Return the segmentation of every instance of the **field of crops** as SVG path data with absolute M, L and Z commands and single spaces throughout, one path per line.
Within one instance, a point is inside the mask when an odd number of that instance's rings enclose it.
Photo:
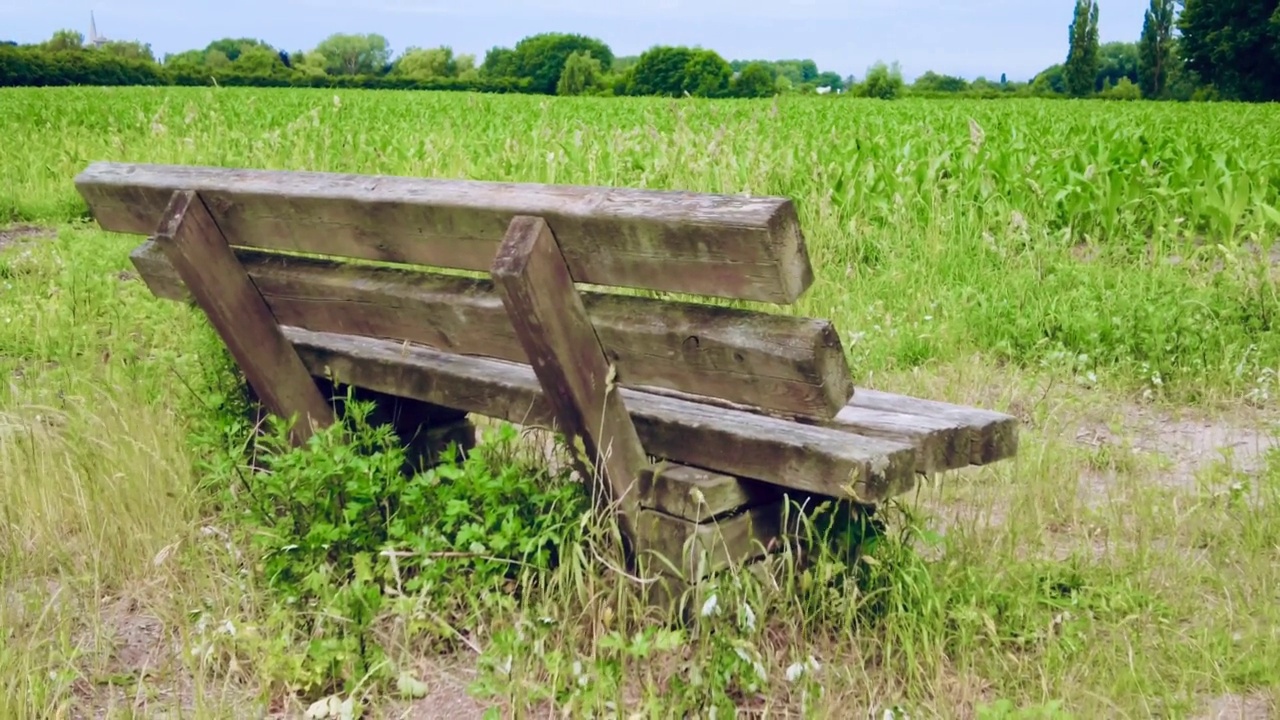
M 795 310 L 837 321 L 858 383 L 1010 411 L 1026 423 L 1018 461 L 952 477 L 908 500 L 904 512 L 927 529 L 924 548 L 896 541 L 846 586 L 805 579 L 790 605 L 754 601 L 758 626 L 730 607 L 714 636 L 664 634 L 619 599 L 616 580 L 587 555 L 518 599 L 442 578 L 422 592 L 450 598 L 447 611 L 388 604 L 387 654 L 441 693 L 469 677 L 508 707 L 604 708 L 613 701 L 647 714 L 719 701 L 750 707 L 908 709 L 912 716 L 1013 717 L 1013 707 L 1082 717 L 1191 716 L 1224 707 L 1274 713 L 1280 694 L 1280 466 L 1263 447 L 1280 384 L 1280 270 L 1280 107 L 1054 101 L 880 101 L 798 97 L 766 101 L 685 101 L 306 90 L 65 88 L 0 91 L 0 376 L 0 549 L 0 715 L 11 717 L 73 707 L 187 707 L 216 716 L 313 686 L 283 605 L 245 575 L 221 489 L 237 471 L 213 449 L 237 436 L 218 408 L 234 384 L 198 315 L 156 300 L 122 274 L 135 238 L 114 238 L 77 222 L 85 212 L 71 179 L 92 160 L 116 160 L 780 194 L 796 200 L 819 279 Z M 549 488 L 508 478 L 498 460 L 478 472 L 486 489 L 453 498 L 499 513 L 506 502 L 551 502 Z M 575 517 L 547 512 L 532 531 L 562 538 Z M 158 636 L 206 654 L 172 654 Z M 118 626 L 148 619 L 142 640 Z M 157 669 L 138 669 L 140 646 Z M 255 631 L 219 634 L 222 623 Z M 424 633 L 449 653 L 420 645 Z

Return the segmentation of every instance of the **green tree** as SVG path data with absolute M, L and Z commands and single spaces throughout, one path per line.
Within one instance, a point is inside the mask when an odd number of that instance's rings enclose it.
M 1122 77 L 1118 82 L 1099 93 L 1098 96 L 1103 99 L 1116 100 L 1139 100 L 1142 96 L 1139 86 L 1131 81 L 1128 77 Z
M 889 100 L 899 97 L 904 87 L 904 81 L 899 67 L 896 62 L 891 66 L 882 62 L 878 62 L 869 69 L 866 78 L 861 85 L 861 96 Z
M 1181 48 L 1181 38 L 1174 36 L 1170 50 L 1171 58 L 1165 93 L 1167 98 L 1178 101 L 1187 101 L 1192 99 L 1201 85 L 1200 77 L 1183 62 Z
M 728 62 L 715 51 L 701 49 L 695 51 L 685 64 L 683 81 L 681 90 L 694 97 L 722 97 L 728 94 L 733 71 Z
M 105 44 L 100 48 L 103 52 L 120 58 L 144 60 L 154 62 L 155 58 L 149 43 L 145 44 L 137 41 L 112 41 Z
M 1138 50 L 1138 66 L 1139 86 L 1143 96 L 1153 99 L 1167 96 L 1170 74 L 1173 61 L 1173 32 L 1175 16 L 1175 0 L 1151 0 L 1150 6 L 1145 12 L 1143 28 Z
M 204 64 L 207 68 L 216 69 L 230 67 L 231 61 L 224 51 L 216 49 L 212 49 L 205 52 Z
M 386 38 L 377 34 L 360 35 L 335 33 L 324 40 L 316 46 L 315 51 L 327 60 L 326 71 L 331 74 L 358 75 L 372 75 L 381 74 L 388 63 L 390 56 L 389 44 Z
M 477 76 L 476 59 L 473 54 L 464 53 L 454 57 L 454 66 L 458 77 L 471 76 Z
M 732 94 L 737 97 L 752 98 L 770 97 L 776 93 L 776 89 L 773 74 L 765 63 L 759 62 L 753 62 L 746 65 L 732 81 Z
M 56 31 L 50 39 L 41 45 L 43 49 L 51 51 L 57 51 L 76 50 L 83 49 L 84 43 L 84 34 L 73 30 L 64 29 Z
M 293 69 L 307 76 L 314 77 L 319 77 L 327 75 L 326 69 L 329 65 L 329 60 L 321 53 L 314 50 L 310 52 L 295 52 L 292 56 Z
M 1076 0 L 1074 17 L 1069 29 L 1069 51 L 1064 66 L 1064 77 L 1067 93 L 1077 97 L 1087 96 L 1095 90 L 1099 68 L 1098 7 L 1096 0 Z
M 548 94 L 554 94 L 569 56 L 576 52 L 584 52 L 599 61 L 602 72 L 607 72 L 611 67 L 613 60 L 612 50 L 603 41 L 582 35 L 562 33 L 544 33 L 525 37 L 517 43 L 510 57 L 503 54 L 494 57 L 495 76 L 529 79 L 532 91 Z M 490 63 L 487 56 L 486 67 Z
M 674 97 L 680 95 L 684 88 L 685 68 L 695 53 L 688 47 L 664 46 L 654 46 L 642 53 L 636 63 L 631 69 L 627 90 L 628 94 L 648 96 L 656 95 Z
M 1040 94 L 1065 94 L 1067 90 L 1064 65 L 1060 63 L 1047 68 L 1036 75 L 1031 84 L 1033 92 Z
M 915 90 L 925 92 L 937 92 L 956 93 L 963 92 L 969 89 L 969 82 L 960 77 L 941 75 L 930 70 L 917 77 L 911 86 Z
M 1247 101 L 1265 101 L 1280 100 L 1280 0 L 1187 0 L 1176 24 L 1182 35 L 1179 50 L 1187 67 L 1204 81 L 1213 85 L 1224 97 Z
M 654 95 L 676 97 L 686 94 L 699 97 L 721 97 L 729 94 L 733 72 L 730 64 L 714 51 L 680 46 L 654 46 L 642 53 L 636 63 L 628 72 L 627 93 L 634 95 Z
M 515 50 L 508 48 L 495 46 L 486 52 L 485 58 L 481 66 L 481 74 L 486 77 L 493 78 L 512 78 L 517 76 L 519 70 Z
M 392 72 L 397 75 L 419 78 L 444 77 L 456 76 L 457 68 L 451 47 L 441 47 L 424 49 L 414 47 L 407 49 L 395 63 Z
M 793 85 L 801 85 L 811 82 L 816 79 L 819 73 L 816 63 L 812 60 L 807 59 L 803 60 L 789 59 L 791 60 L 780 60 L 773 63 L 777 76 L 787 77 Z
M 239 59 L 241 53 L 254 48 L 265 49 L 275 54 L 276 49 L 264 41 L 251 38 L 223 38 L 212 42 L 205 48 L 206 51 L 217 50 L 226 55 L 227 59 L 233 62 Z
M 1137 43 L 1125 42 L 1110 42 L 1098 46 L 1098 69 L 1094 84 L 1094 91 L 1101 91 L 1116 85 L 1123 79 L 1127 79 L 1132 83 L 1139 82 L 1139 48 Z
M 843 90 L 845 86 L 843 79 L 839 74 L 833 71 L 826 71 L 819 74 L 813 81 L 816 87 L 829 87 L 835 91 Z
M 194 49 L 179 53 L 166 55 L 164 59 L 164 63 L 165 67 L 196 69 L 200 68 L 205 65 L 206 53 L 204 50 Z
M 589 52 L 579 51 L 568 55 L 557 85 L 557 94 L 568 96 L 584 95 L 599 85 L 602 73 L 600 60 L 590 56 Z
M 286 70 L 279 53 L 269 47 L 259 46 L 253 46 L 242 50 L 231 64 L 236 70 L 250 74 L 265 75 Z

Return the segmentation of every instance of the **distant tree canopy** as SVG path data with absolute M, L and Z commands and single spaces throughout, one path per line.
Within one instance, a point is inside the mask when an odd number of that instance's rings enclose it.
M 904 90 L 904 80 L 896 62 L 891 66 L 879 61 L 869 69 L 866 79 L 862 84 L 859 94 L 869 97 L 888 100 L 896 98 Z
M 390 60 L 390 49 L 386 38 L 377 34 L 369 34 L 365 35 L 336 33 L 328 37 L 317 45 L 314 51 L 325 58 L 325 68 L 328 73 L 336 75 L 375 75 L 385 72 Z
M 686 94 L 699 97 L 727 97 L 733 73 L 730 64 L 714 51 L 684 47 L 656 46 L 644 52 L 631 70 L 627 86 L 628 95 L 655 95 L 677 97 Z
M 204 52 L 217 51 L 225 55 L 228 60 L 233 62 L 237 61 L 242 53 L 254 49 L 261 49 L 275 54 L 275 50 L 266 42 L 258 39 L 244 38 L 235 39 L 231 38 L 226 38 L 209 43 Z
M 599 87 L 602 79 L 602 63 L 585 51 L 578 51 L 568 55 L 557 85 L 557 95 L 583 95 Z
M 935 92 L 945 92 L 954 93 L 963 92 L 969 89 L 970 83 L 963 78 L 937 74 L 932 71 L 927 71 L 916 79 L 913 85 L 913 89 Z
M 733 81 L 733 94 L 738 97 L 749 98 L 769 97 L 775 95 L 777 91 L 776 81 L 773 73 L 768 65 L 762 62 L 753 62 L 744 66 Z
M 639 55 L 616 57 L 605 41 L 580 34 L 551 32 L 529 35 L 510 47 L 491 47 L 477 67 L 476 56 L 455 53 L 451 47 L 408 47 L 396 57 L 383 35 L 334 33 L 309 50 L 283 51 L 258 38 L 228 37 L 156 60 L 148 44 L 127 40 L 87 46 L 82 32 L 60 28 L 45 42 L 28 45 L 0 41 L 0 85 L 196 85 L 207 84 L 264 86 L 402 88 L 580 95 L 628 95 L 759 98 L 781 94 L 826 92 L 890 99 L 905 96 L 963 95 L 968 97 L 1091 96 L 1108 98 L 1280 100 L 1280 0 L 1150 0 L 1138 41 L 1099 43 L 1099 0 L 1075 0 L 1064 60 L 1036 74 L 1030 81 L 972 79 L 926 71 L 907 87 L 896 64 L 874 64 L 862 80 L 821 69 L 812 59 L 727 60 L 711 49 L 657 44 Z
M 1101 92 L 1116 85 L 1123 79 L 1136 84 L 1139 80 L 1139 50 L 1137 42 L 1111 42 L 1102 44 L 1098 48 L 1098 63 L 1093 86 L 1095 92 Z
M 424 48 L 410 47 L 392 65 L 391 74 L 422 78 L 439 77 L 456 77 L 460 72 L 474 69 L 474 58 L 467 56 L 455 58 L 451 47 Z
M 554 33 L 543 33 L 527 37 L 518 42 L 513 49 L 492 48 L 486 56 L 482 69 L 485 75 L 496 78 L 512 78 L 529 80 L 531 91 L 548 94 L 555 94 L 559 85 L 560 77 L 570 56 L 576 53 L 585 53 L 599 62 L 601 72 L 609 72 L 613 62 L 613 52 L 603 41 L 578 34 Z
M 1176 23 L 1181 33 L 1179 49 L 1188 69 L 1227 97 L 1248 101 L 1280 101 L 1280 0 L 1185 0 L 1184 8 Z

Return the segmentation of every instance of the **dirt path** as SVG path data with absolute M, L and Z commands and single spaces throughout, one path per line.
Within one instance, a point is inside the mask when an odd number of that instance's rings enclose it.
M 1191 492 L 1196 490 L 1200 479 L 1208 472 L 1221 473 L 1220 477 L 1239 474 L 1254 475 L 1263 470 L 1268 452 L 1279 445 L 1277 419 L 1274 415 L 1254 410 L 1241 409 L 1227 413 L 1210 413 L 1188 410 L 1172 411 L 1130 406 L 1119 409 L 1118 420 L 1109 423 L 1095 421 L 1079 423 L 1074 441 L 1097 450 L 1106 450 L 1119 457 L 1131 452 L 1139 461 L 1155 465 L 1149 481 L 1169 489 Z M 1106 496 L 1114 481 L 1116 472 L 1100 470 L 1085 473 L 1081 480 L 1083 493 Z
M 11 227 L 0 229 L 0 252 L 21 242 L 26 242 L 39 239 L 48 239 L 54 237 L 55 233 L 52 229 L 26 224 L 22 224 Z

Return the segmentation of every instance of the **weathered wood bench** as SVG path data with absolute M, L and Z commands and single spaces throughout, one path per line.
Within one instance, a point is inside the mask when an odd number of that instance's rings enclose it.
M 156 297 L 194 302 L 202 308 L 269 412 L 297 419 L 295 440 L 336 420 L 320 381 L 342 384 L 443 409 L 430 423 L 447 426 L 470 412 L 520 424 L 552 425 L 583 441 L 633 550 L 660 553 L 687 580 L 760 556 L 783 539 L 782 496 L 798 492 L 872 507 L 913 488 L 916 475 L 996 462 L 1017 453 L 1016 421 L 1004 414 L 854 387 L 839 333 L 828 321 L 655 296 L 660 293 L 789 305 L 809 288 L 813 275 L 794 205 L 786 199 L 624 189 L 94 162 L 74 181 L 96 220 L 107 231 L 150 236 L 131 254 L 134 265 Z M 478 271 L 487 277 L 444 273 L 444 269 Z

